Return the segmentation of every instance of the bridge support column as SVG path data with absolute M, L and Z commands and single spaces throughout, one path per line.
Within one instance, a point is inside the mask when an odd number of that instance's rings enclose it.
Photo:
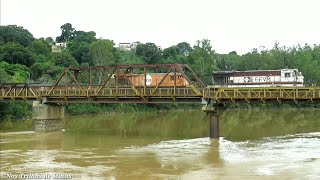
M 202 107 L 202 110 L 208 114 L 209 116 L 209 123 L 210 133 L 210 137 L 211 139 L 215 139 L 219 138 L 219 116 L 218 112 L 216 108 L 212 106 L 211 106 L 206 105 Z
M 63 126 L 64 112 L 64 107 L 60 105 L 54 104 L 43 104 L 39 101 L 34 101 L 33 104 L 33 116 L 35 127 L 35 132 L 44 132 L 57 131 L 61 131 Z

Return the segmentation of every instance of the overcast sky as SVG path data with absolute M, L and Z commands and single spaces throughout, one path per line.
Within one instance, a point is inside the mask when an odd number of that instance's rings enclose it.
M 184 41 L 194 45 L 197 39 L 210 39 L 214 49 L 219 53 L 228 53 L 235 50 L 240 54 L 248 52 L 253 48 L 264 46 L 270 49 L 277 40 L 282 45 L 290 46 L 298 44 L 320 44 L 320 0 L 314 0 L 1 0 L 1 25 L 17 24 L 29 30 L 36 38 L 45 37 L 55 37 L 61 34 L 60 26 L 68 22 L 72 24 L 76 30 L 93 31 L 97 32 L 97 38 L 111 39 L 116 43 L 137 41 L 144 42 L 152 42 L 165 48 Z

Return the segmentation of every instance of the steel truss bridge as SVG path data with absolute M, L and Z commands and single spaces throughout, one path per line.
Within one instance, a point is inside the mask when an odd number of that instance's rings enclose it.
M 242 102 L 249 103 L 259 103 L 276 102 L 280 103 L 289 101 L 297 103 L 303 101 L 311 102 L 316 101 L 320 102 L 320 86 L 306 87 L 273 87 L 235 88 L 218 87 L 220 88 L 207 87 L 195 74 L 188 65 L 180 64 L 156 64 L 154 65 L 126 65 L 104 66 L 91 66 L 67 67 L 53 85 L 33 84 L 14 84 L 10 83 L 0 84 L 0 100 L 39 100 L 45 103 L 69 103 L 73 102 L 98 103 L 196 103 L 200 103 L 204 100 L 220 103 L 238 103 Z M 144 74 L 144 82 L 139 87 L 129 80 L 123 83 L 123 79 L 119 79 L 120 75 L 133 74 Z M 146 79 L 148 73 L 162 73 L 163 77 L 155 86 L 149 87 Z M 181 76 L 188 82 L 188 86 L 179 86 L 177 83 L 177 75 Z M 173 75 L 172 86 L 164 86 L 163 83 L 169 75 Z

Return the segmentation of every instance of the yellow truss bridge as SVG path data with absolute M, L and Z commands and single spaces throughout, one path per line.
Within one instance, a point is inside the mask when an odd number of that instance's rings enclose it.
M 39 100 L 45 103 L 93 102 L 98 103 L 172 103 L 176 102 L 181 103 L 209 102 L 222 103 L 238 103 L 243 102 L 250 103 L 257 102 L 261 103 L 272 102 L 276 102 L 281 103 L 287 101 L 295 102 L 304 101 L 320 101 L 320 86 L 300 87 L 280 87 L 230 88 L 225 87 L 213 88 L 204 84 L 191 69 L 188 65 L 182 64 L 155 64 L 153 65 L 127 65 L 105 66 L 90 66 L 70 67 L 66 68 L 54 84 L 50 85 L 36 84 L 0 84 L 0 100 Z M 162 77 L 153 86 L 147 85 L 147 75 L 153 73 L 162 74 Z M 142 75 L 142 82 L 140 78 L 139 84 L 129 79 L 120 79 L 134 73 Z M 182 77 L 186 85 L 182 86 L 180 82 Z M 171 85 L 167 85 L 164 81 L 170 81 Z
M 8 84 L 0 86 L 0 100 L 40 100 L 45 103 L 91 102 L 102 103 L 175 103 L 194 103 L 198 102 L 200 103 L 204 100 L 208 101 L 210 100 L 219 103 L 239 103 L 243 102 L 248 103 L 257 103 L 276 102 L 280 103 L 289 101 L 297 103 L 301 101 L 307 101 L 311 102 L 316 101 L 320 101 L 320 87 L 278 87 L 232 88 L 201 88 L 192 86 L 186 87 L 159 88 L 149 87 L 145 88 L 141 87 L 107 87 L 100 89 L 99 86 L 84 87 L 72 86 L 57 86 L 52 90 L 53 86 L 31 86 L 27 84 L 13 84 L 9 85 Z

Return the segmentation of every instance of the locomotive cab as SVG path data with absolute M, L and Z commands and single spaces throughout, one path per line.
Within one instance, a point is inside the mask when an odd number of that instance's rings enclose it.
M 226 85 L 234 83 L 233 82 L 233 78 L 232 80 L 231 76 L 233 73 L 233 71 L 216 71 L 216 72 L 214 71 L 212 75 L 212 80 L 213 86 L 228 86 Z
M 304 77 L 301 72 L 298 71 L 298 69 L 282 69 L 281 72 L 281 81 L 284 83 L 291 83 L 295 86 L 299 85 L 303 85 Z

